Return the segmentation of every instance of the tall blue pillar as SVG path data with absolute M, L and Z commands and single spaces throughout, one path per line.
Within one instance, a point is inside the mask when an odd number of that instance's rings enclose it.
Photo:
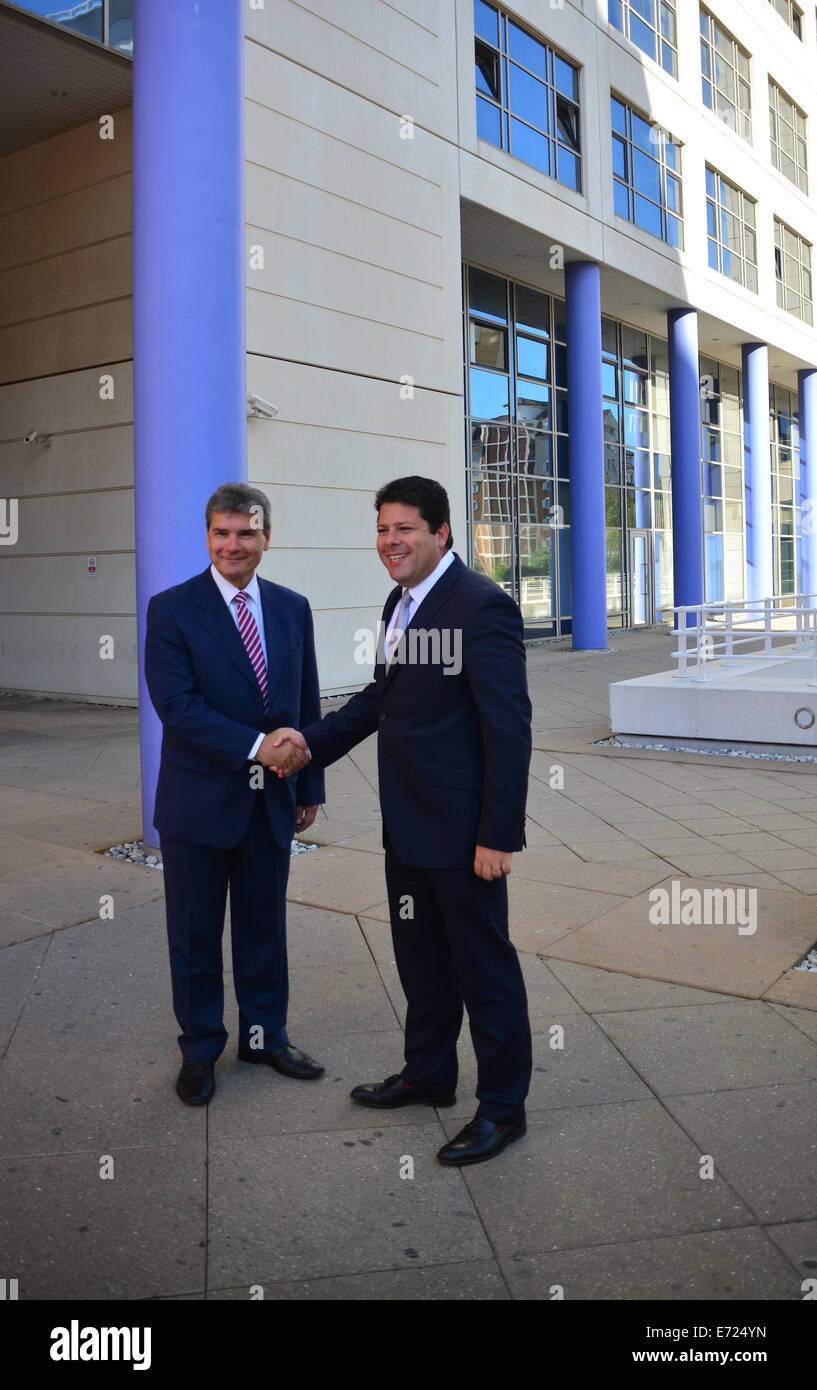
M 743 382 L 747 568 L 746 599 L 764 598 L 773 594 L 772 503 L 769 413 L 768 349 L 764 343 L 747 343 L 742 345 Z
M 565 267 L 569 436 L 573 616 L 572 644 L 575 649 L 607 649 L 606 561 L 604 476 L 600 280 L 599 266 L 591 262 L 569 262 Z
M 671 309 L 667 314 L 670 393 L 671 477 L 673 520 L 673 560 L 674 606 L 697 605 L 704 601 L 701 481 L 700 393 L 697 312 L 691 309 Z
M 151 819 L 162 732 L 144 682 L 145 611 L 151 595 L 206 568 L 204 504 L 221 482 L 246 479 L 246 372 L 243 174 L 243 6 L 221 0 L 136 0 L 134 19 L 133 191 L 134 197 L 134 483 L 143 835 L 147 843 L 159 844 Z
M 801 552 L 802 572 L 800 581 L 802 592 L 808 594 L 817 592 L 817 369 L 811 368 L 798 371 L 799 454 L 800 464 L 799 501 L 801 509 Z

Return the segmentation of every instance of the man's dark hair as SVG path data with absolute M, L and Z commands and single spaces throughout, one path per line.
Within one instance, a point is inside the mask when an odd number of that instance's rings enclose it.
M 400 503 L 418 508 L 421 516 L 427 523 L 432 534 L 436 534 L 442 524 L 446 523 L 450 529 L 445 548 L 447 550 L 453 547 L 453 537 L 450 527 L 450 508 L 447 492 L 440 483 L 434 480 L 416 475 L 411 475 L 391 482 L 380 488 L 376 494 L 374 504 L 377 513 L 385 503 Z
M 209 531 L 212 512 L 239 513 L 247 513 L 251 519 L 251 526 L 266 533 L 271 530 L 271 509 L 269 500 L 263 492 L 244 483 L 237 482 L 223 484 L 212 494 L 206 505 L 206 526 Z

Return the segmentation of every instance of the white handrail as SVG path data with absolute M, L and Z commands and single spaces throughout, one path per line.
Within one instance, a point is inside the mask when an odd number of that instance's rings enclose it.
M 736 666 L 738 648 L 761 643 L 762 649 L 745 654 L 754 662 L 760 660 L 790 661 L 795 653 L 811 660 L 814 675 L 808 684 L 817 686 L 817 594 L 777 596 L 741 601 L 731 601 L 679 606 L 674 609 L 678 646 L 671 656 L 680 663 L 674 678 L 706 683 Z M 774 650 L 781 642 L 787 643 L 785 650 Z M 694 676 L 690 668 L 690 657 L 694 657 Z

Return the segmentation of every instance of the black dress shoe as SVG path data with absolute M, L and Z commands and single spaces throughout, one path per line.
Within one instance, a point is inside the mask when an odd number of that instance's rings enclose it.
M 446 1107 L 453 1105 L 456 1100 L 456 1094 L 442 1095 L 429 1092 L 405 1082 L 400 1074 L 387 1077 L 382 1083 L 356 1086 L 350 1093 L 352 1099 L 361 1104 L 375 1108 L 396 1108 L 415 1103 Z
M 324 1075 L 325 1068 L 303 1052 L 288 1044 L 283 1048 L 272 1051 L 258 1051 L 239 1046 L 238 1055 L 240 1060 L 252 1063 L 266 1063 L 285 1076 L 304 1080 L 317 1079 Z
M 196 1059 L 185 1059 L 176 1082 L 176 1089 L 181 1099 L 188 1105 L 197 1106 L 208 1104 L 215 1091 L 214 1072 L 214 1062 Z
M 487 1119 L 475 1118 L 453 1139 L 441 1148 L 437 1156 L 440 1162 L 448 1166 L 461 1166 L 485 1161 L 497 1155 L 507 1145 L 522 1137 L 526 1132 L 526 1123 L 524 1118 L 507 1123 L 494 1123 Z

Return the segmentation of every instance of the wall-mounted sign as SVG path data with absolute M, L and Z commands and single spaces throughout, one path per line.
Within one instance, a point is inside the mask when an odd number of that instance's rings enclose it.
M 97 577 L 98 573 L 97 560 L 95 556 L 89 556 L 87 559 L 87 573 L 88 577 Z

